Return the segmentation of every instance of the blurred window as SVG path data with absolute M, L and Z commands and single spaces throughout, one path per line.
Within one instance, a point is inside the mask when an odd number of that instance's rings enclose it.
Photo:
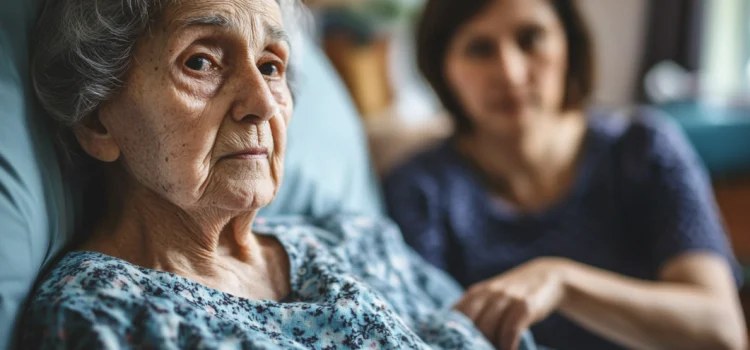
M 735 99 L 739 99 L 743 102 L 750 103 L 750 0 L 713 0 L 707 2 L 705 27 L 704 33 L 705 37 L 703 51 L 702 64 L 703 78 L 701 82 L 703 94 L 716 97 Z

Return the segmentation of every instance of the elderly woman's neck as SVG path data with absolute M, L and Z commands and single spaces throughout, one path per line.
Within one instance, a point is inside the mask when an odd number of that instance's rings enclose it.
M 256 212 L 235 213 L 216 210 L 205 210 L 185 211 L 146 189 L 139 189 L 122 196 L 118 215 L 112 217 L 97 229 L 92 239 L 83 248 L 102 252 L 148 268 L 173 272 L 211 274 L 219 261 L 230 259 L 248 262 L 258 259 L 261 252 L 261 243 L 259 237 L 251 232 Z

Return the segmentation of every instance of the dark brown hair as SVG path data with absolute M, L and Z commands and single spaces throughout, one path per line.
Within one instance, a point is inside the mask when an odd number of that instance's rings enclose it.
M 495 0 L 428 0 L 417 30 L 417 57 L 419 69 L 433 88 L 455 122 L 458 131 L 466 131 L 471 127 L 462 106 L 454 95 L 445 77 L 444 68 L 448 47 L 459 29 Z M 590 33 L 576 5 L 575 0 L 549 0 L 562 24 L 567 37 L 568 61 L 563 106 L 564 110 L 583 108 L 590 96 L 594 87 L 595 73 L 594 50 Z

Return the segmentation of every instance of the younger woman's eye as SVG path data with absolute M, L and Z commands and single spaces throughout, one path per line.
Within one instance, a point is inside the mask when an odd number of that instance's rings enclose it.
M 493 53 L 493 44 L 490 40 L 483 38 L 477 38 L 470 41 L 466 48 L 466 52 L 468 56 L 476 58 L 485 58 L 490 57 Z
M 211 61 L 203 56 L 196 55 L 191 57 L 185 62 L 185 66 L 189 69 L 200 72 L 208 70 L 212 65 Z
M 533 26 L 519 30 L 517 37 L 518 44 L 520 48 L 527 52 L 530 52 L 534 50 L 544 38 L 545 33 L 543 29 L 538 27 Z
M 279 74 L 280 70 L 277 64 L 273 62 L 268 62 L 259 66 L 258 68 L 261 73 L 262 74 L 266 76 L 275 76 Z

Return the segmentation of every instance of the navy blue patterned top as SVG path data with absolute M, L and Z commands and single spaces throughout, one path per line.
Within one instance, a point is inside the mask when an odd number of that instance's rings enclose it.
M 24 349 L 115 349 L 128 348 L 153 349 L 493 349 L 469 319 L 449 309 L 462 293 L 460 287 L 444 273 L 430 266 L 404 244 L 396 227 L 384 221 L 342 216 L 316 221 L 300 219 L 256 220 L 255 232 L 275 236 L 286 249 L 291 265 L 291 294 L 281 302 L 245 299 L 218 291 L 171 273 L 143 268 L 113 257 L 93 252 L 72 252 L 63 257 L 33 296 L 26 316 Z M 535 350 L 534 342 L 526 333 L 522 349 Z
M 707 175 L 695 154 L 675 124 L 652 110 L 638 109 L 630 119 L 620 115 L 591 112 L 579 171 L 569 194 L 546 210 L 532 214 L 521 214 L 492 198 L 479 176 L 449 141 L 420 155 L 395 171 L 386 179 L 385 190 L 389 213 L 400 226 L 408 243 L 431 263 L 447 271 L 465 286 L 488 279 L 538 257 L 549 256 L 565 257 L 586 264 L 640 279 L 655 280 L 663 263 L 687 251 L 709 251 L 725 257 L 736 267 L 718 212 Z M 532 328 L 537 344 L 558 349 L 609 349 L 617 347 L 556 314 Z

